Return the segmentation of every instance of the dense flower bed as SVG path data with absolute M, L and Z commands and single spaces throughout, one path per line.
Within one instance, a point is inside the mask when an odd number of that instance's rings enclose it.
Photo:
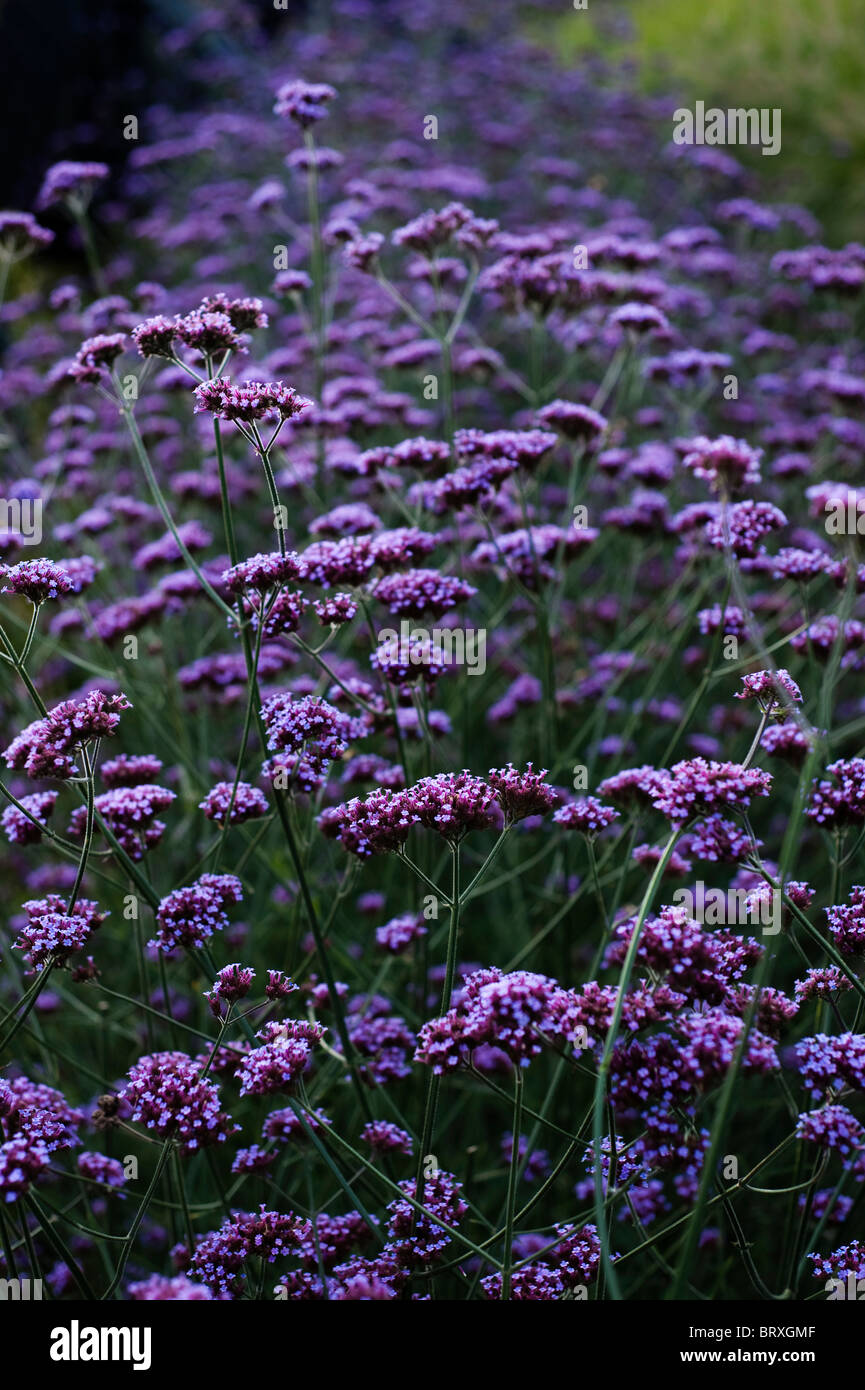
M 865 816 L 865 564 L 860 553 L 865 247 L 828 248 L 804 208 L 769 205 L 729 150 L 671 144 L 673 100 L 647 99 L 594 59 L 572 72 L 522 39 L 516 4 L 338 0 L 325 32 L 283 18 L 265 46 L 233 3 L 165 39 L 213 95 L 206 110 L 143 110 L 125 169 L 67 160 L 47 170 L 34 213 L 0 213 L 5 531 L 0 536 L 4 881 L 0 999 L 0 1228 L 3 1273 L 44 1277 L 53 1298 L 363 1300 L 807 1297 L 829 1281 L 862 1276 L 865 891 L 860 885 Z M 71 269 L 56 247 L 75 228 Z

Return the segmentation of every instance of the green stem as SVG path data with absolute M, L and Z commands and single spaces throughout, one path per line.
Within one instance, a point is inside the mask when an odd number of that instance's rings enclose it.
M 501 1298 L 504 1302 L 510 1299 L 513 1251 L 514 1216 L 516 1199 L 517 1177 L 520 1165 L 519 1148 L 521 1129 L 523 1089 L 523 1076 L 521 1067 L 517 1064 L 514 1068 L 514 1094 L 512 1144 L 508 1183 L 503 1257 L 504 1264 L 502 1277 Z

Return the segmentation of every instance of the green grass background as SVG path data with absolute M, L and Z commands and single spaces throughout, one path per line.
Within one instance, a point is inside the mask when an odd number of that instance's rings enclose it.
M 780 107 L 782 112 L 782 150 L 774 159 L 743 147 L 732 151 L 744 163 L 758 168 L 769 198 L 801 201 L 822 220 L 829 244 L 862 238 L 865 231 L 865 0 L 588 0 L 588 10 L 575 12 L 565 0 L 554 39 L 566 59 L 575 59 L 587 49 L 602 53 L 608 60 L 635 60 L 639 85 L 651 92 L 671 91 L 689 107 L 699 98 L 718 106 Z M 534 32 L 551 39 L 549 11 Z

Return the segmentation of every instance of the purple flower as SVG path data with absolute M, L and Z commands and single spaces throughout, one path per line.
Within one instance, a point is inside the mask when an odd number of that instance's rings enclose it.
M 712 761 L 700 757 L 675 763 L 671 772 L 650 792 L 653 805 L 674 823 L 683 823 L 695 816 L 713 812 L 716 807 L 731 807 L 741 810 L 747 809 L 753 796 L 767 796 L 772 779 L 771 774 L 735 763 Z
M 402 953 L 415 941 L 420 939 L 427 934 L 427 929 L 417 915 L 409 913 L 394 918 L 376 930 L 376 941 L 379 946 L 390 954 L 397 955 Z
M 118 1095 L 132 1107 L 131 1118 L 164 1139 L 174 1139 L 186 1154 L 203 1147 L 222 1142 L 238 1128 L 220 1107 L 218 1086 L 201 1076 L 199 1066 L 186 1054 L 176 1050 L 144 1056 L 130 1068 L 128 1081 Z
M 474 587 L 455 577 L 443 575 L 433 569 L 414 569 L 403 573 L 388 575 L 378 581 L 373 590 L 375 597 L 386 606 L 393 615 L 411 617 L 421 617 L 428 614 L 439 618 L 478 592 Z
M 83 1175 L 103 1184 L 116 1188 L 122 1187 L 126 1181 L 126 1177 L 122 1163 L 116 1159 L 94 1152 L 83 1152 L 78 1157 L 77 1163 L 78 1171 Z
M 596 798 L 589 796 L 561 807 L 554 812 L 553 819 L 555 823 L 569 829 L 573 829 L 593 838 L 619 818 L 619 812 L 613 808 L 606 806 Z
M 365 1125 L 360 1137 L 370 1148 L 374 1154 L 396 1153 L 409 1156 L 413 1153 L 413 1144 L 410 1135 L 391 1122 L 383 1121 L 374 1121 Z
M 805 1257 L 813 1261 L 813 1277 L 818 1278 L 829 1278 L 846 1280 L 851 1276 L 857 1281 L 865 1278 L 865 1241 L 855 1240 L 840 1247 L 824 1257 L 811 1252 Z
M 42 830 L 52 812 L 58 795 L 57 791 L 48 791 L 27 796 L 20 799 L 21 811 L 14 805 L 8 807 L 3 811 L 0 823 L 10 843 L 19 845 L 36 844 L 42 840 Z
M 34 1182 L 50 1162 L 50 1151 L 43 1142 L 17 1137 L 0 1144 L 0 1193 L 5 1203 L 12 1203 L 27 1193 Z
M 257 1214 L 235 1213 L 217 1230 L 210 1232 L 199 1241 L 189 1266 L 189 1275 L 207 1285 L 216 1295 L 233 1297 L 241 1291 L 244 1277 L 244 1267 L 248 1261 L 273 1263 L 277 1259 L 296 1253 L 311 1234 L 310 1223 L 291 1214 L 286 1215 L 266 1210 L 262 1204 Z
M 38 224 L 32 214 L 24 212 L 2 211 L 0 215 L 0 258 L 14 261 L 22 259 L 41 247 L 50 245 L 54 240 L 54 233 Z
M 61 964 L 65 963 L 70 954 L 80 951 L 88 941 L 92 930 L 92 922 L 84 915 L 50 912 L 39 915 L 31 915 L 27 923 L 22 928 L 14 944 L 15 948 L 23 952 L 29 965 L 37 969 L 42 969 L 50 963 Z
M 388 1233 L 390 1240 L 390 1249 L 400 1264 L 410 1268 L 424 1265 L 440 1258 L 450 1243 L 452 1238 L 434 1218 L 438 1217 L 452 1227 L 456 1227 L 468 1208 L 461 1196 L 462 1185 L 452 1174 L 440 1169 L 426 1179 L 423 1192 L 424 1213 L 418 1213 L 416 1208 L 403 1198 L 397 1198 L 388 1205 Z M 409 1197 L 417 1196 L 417 1184 L 413 1178 L 400 1183 L 401 1190 Z
M 0 592 L 24 596 L 37 606 L 47 599 L 55 599 L 73 590 L 72 580 L 64 568 L 47 559 L 37 559 L 22 562 L 13 566 L 0 566 L 0 578 L 3 582 Z
M 239 879 L 231 875 L 204 874 L 192 885 L 175 890 L 161 901 L 156 913 L 157 933 L 149 944 L 167 953 L 179 948 L 194 949 L 201 947 L 217 931 L 225 930 L 230 925 L 225 910 L 226 903 L 242 901 L 242 889 Z
M 313 604 L 316 614 L 322 626 L 340 626 L 352 620 L 358 611 L 358 602 L 348 593 L 336 593 L 323 600 L 315 600 Z
M 101 764 L 100 771 L 103 782 L 107 788 L 145 784 L 152 784 L 163 768 L 162 760 L 153 755 L 133 755 L 122 754 Z
M 278 116 L 291 119 L 303 129 L 308 128 L 327 115 L 326 107 L 337 95 L 336 90 L 326 83 L 309 83 L 301 79 L 294 79 L 281 85 L 276 94 L 276 102 L 273 109 Z
M 801 691 L 786 669 L 781 668 L 775 671 L 762 670 L 744 675 L 741 679 L 744 689 L 734 694 L 734 698 L 742 700 L 755 698 L 764 712 L 774 718 L 783 718 L 790 708 L 792 703 L 802 703 Z
M 265 996 L 272 1001 L 287 998 L 300 987 L 280 971 L 268 970 L 268 983 L 265 989 Z
M 795 1130 L 797 1137 L 837 1153 L 845 1160 L 862 1149 L 865 1142 L 865 1130 L 849 1110 L 841 1105 L 832 1104 L 800 1115 Z
M 45 173 L 36 203 L 37 209 L 45 209 L 57 203 L 69 203 L 83 209 L 90 200 L 97 185 L 107 179 L 109 172 L 108 166 L 98 162 L 78 162 L 65 160 L 52 165 Z
M 257 1145 L 253 1145 L 248 1148 L 238 1150 L 234 1157 L 231 1167 L 232 1174 L 263 1172 L 275 1162 L 277 1156 L 275 1152 L 262 1149 Z
M 749 558 L 754 556 L 763 537 L 787 525 L 787 518 L 781 510 L 772 504 L 747 500 L 731 505 L 709 521 L 705 528 L 706 538 L 712 546 L 723 549 L 730 548 L 735 555 L 741 558 Z
M 548 770 L 534 772 L 532 763 L 528 763 L 525 772 L 518 772 L 511 763 L 500 769 L 491 769 L 487 775 L 487 780 L 494 790 L 507 822 L 511 824 L 530 816 L 542 815 L 556 806 L 560 798 L 558 793 L 544 781 Z
M 596 448 L 602 435 L 608 426 L 608 421 L 603 415 L 587 406 L 562 400 L 555 400 L 538 410 L 538 418 L 542 423 L 557 430 L 567 438 L 578 442 L 587 448 Z
M 117 840 L 123 850 L 134 860 L 139 861 L 145 852 L 160 842 L 166 828 L 163 822 L 155 818 L 157 811 L 165 809 L 177 798 L 175 793 L 158 785 L 138 784 L 112 788 L 95 798 L 95 811 Z M 86 824 L 86 807 L 75 808 L 70 818 L 69 833 L 77 837 L 83 836 Z
M 425 778 L 396 795 L 400 796 L 413 820 L 429 829 L 435 830 L 447 840 L 456 843 L 469 831 L 488 828 L 496 823 L 494 789 L 481 779 L 464 770 L 458 773 L 445 773 Z
M 222 579 L 230 593 L 242 593 L 254 591 L 262 595 L 288 581 L 302 579 L 306 576 L 306 565 L 301 557 L 291 551 L 284 554 L 277 552 L 261 553 L 241 562 L 224 572 Z
M 227 422 L 250 423 L 275 419 L 281 422 L 301 417 L 312 409 L 312 402 L 301 396 L 291 387 L 279 382 L 264 382 L 250 381 L 233 386 L 228 378 L 220 378 L 203 383 L 195 388 L 196 411 L 206 411 Z
M 203 993 L 217 1019 L 222 1017 L 222 1003 L 230 1004 L 247 995 L 256 972 L 251 968 L 242 966 L 238 963 L 233 963 L 222 968 L 218 973 L 212 989 Z
M 311 1060 L 311 1043 L 319 1039 L 325 1030 L 318 1025 L 303 1025 L 296 1023 L 269 1025 L 265 1031 L 266 1040 L 263 1045 L 250 1051 L 242 1060 L 236 1075 L 240 1083 L 240 1095 L 264 1095 L 293 1090 Z
M 81 701 L 68 700 L 56 706 L 43 718 L 29 725 L 3 752 L 8 768 L 25 770 L 33 778 L 47 777 L 65 779 L 77 771 L 72 754 L 92 741 L 113 735 L 119 722 L 119 711 L 133 707 L 123 694 L 109 696 L 98 690 L 93 690 Z
M 236 784 L 227 782 L 218 783 L 208 792 L 205 798 L 199 805 L 209 819 L 224 825 L 227 818 L 233 824 L 239 824 L 266 815 L 268 811 L 267 799 L 261 790 L 241 781 Z
M 267 733 L 269 749 L 273 752 L 301 753 L 314 765 L 323 769 L 329 761 L 339 758 L 346 749 L 350 726 L 348 718 L 334 707 L 318 697 L 312 696 L 295 697 L 288 693 L 271 696 L 262 707 L 261 714 Z
M 810 998 L 829 998 L 834 994 L 853 988 L 852 983 L 837 966 L 808 969 L 803 977 L 795 982 L 794 990 L 797 1000 L 803 1002 Z
M 691 441 L 691 448 L 684 458 L 684 467 L 693 472 L 694 476 L 707 481 L 713 493 L 733 496 L 761 482 L 760 466 L 762 450 L 752 448 L 743 441 L 725 435 L 713 440 L 701 437 Z

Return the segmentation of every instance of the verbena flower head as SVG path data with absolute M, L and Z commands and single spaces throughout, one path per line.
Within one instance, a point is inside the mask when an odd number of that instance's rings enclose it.
M 310 83 L 300 79 L 294 79 L 283 84 L 277 91 L 274 112 L 279 116 L 290 119 L 304 130 L 327 116 L 327 106 L 337 95 L 336 90 L 330 85 L 323 83 Z
M 309 1222 L 293 1215 L 269 1211 L 262 1205 L 257 1213 L 234 1213 L 218 1230 L 210 1232 L 199 1241 L 190 1263 L 188 1272 L 191 1277 L 204 1283 L 219 1297 L 234 1297 L 242 1290 L 245 1269 L 250 1263 L 257 1268 L 259 1260 L 268 1263 L 298 1253 L 313 1232 Z
M 844 973 L 836 966 L 814 968 L 807 970 L 802 978 L 795 981 L 794 990 L 796 999 L 801 1003 L 809 999 L 829 998 L 834 995 L 853 988 L 852 983 Z
M 268 983 L 265 988 L 265 996 L 272 1001 L 286 998 L 300 987 L 280 971 L 268 970 Z
M 49 1165 L 51 1157 L 49 1148 L 38 1139 L 31 1139 L 21 1136 L 0 1143 L 0 1195 L 5 1203 L 14 1203 L 27 1194 L 38 1177 Z
M 838 1104 L 830 1104 L 816 1110 L 800 1114 L 795 1129 L 797 1137 L 836 1153 L 846 1160 L 865 1147 L 865 1129 L 848 1108 Z
M 599 794 L 623 809 L 638 805 L 646 807 L 651 806 L 653 793 L 668 775 L 664 770 L 657 769 L 650 765 L 644 765 L 639 767 L 625 769 L 603 780 L 598 787 Z
M 451 1174 L 439 1169 L 426 1180 L 424 1187 L 423 1213 L 403 1198 L 397 1198 L 388 1205 L 388 1232 L 392 1252 L 400 1264 L 409 1267 L 422 1266 L 441 1257 L 451 1241 L 451 1237 L 434 1218 L 439 1217 L 452 1227 L 458 1226 L 468 1207 L 461 1195 L 462 1184 Z M 417 1196 L 417 1184 L 413 1178 L 400 1183 L 401 1190 L 409 1197 Z
M 234 386 L 228 378 L 220 378 L 203 383 L 195 388 L 196 411 L 205 411 L 227 422 L 251 423 L 267 420 L 285 421 L 301 417 L 312 409 L 312 402 L 299 394 L 291 387 L 279 382 L 248 381 Z
M 859 825 L 865 820 L 865 759 L 854 758 L 847 760 L 837 760 L 828 766 L 827 771 L 834 777 L 832 782 L 821 780 L 813 785 L 805 815 L 816 823 L 828 829 Z
M 843 1032 L 835 1035 L 820 1034 L 802 1039 L 796 1046 L 797 1065 L 806 1086 L 813 1098 L 818 1099 L 833 1091 L 840 1093 L 846 1086 L 865 1091 L 865 1037 L 851 1032 Z
M 85 340 L 79 348 L 68 371 L 69 378 L 80 384 L 100 384 L 105 377 L 105 368 L 112 368 L 115 361 L 126 349 L 126 336 L 122 333 L 98 334 Z
M 428 614 L 434 617 L 441 617 L 478 592 L 475 588 L 454 576 L 446 576 L 433 569 L 414 569 L 402 573 L 387 575 L 376 583 L 373 591 L 376 598 L 386 606 L 392 614 L 407 617 L 421 617 Z
M 128 1297 L 133 1301 L 212 1301 L 214 1295 L 206 1285 L 190 1280 L 186 1275 L 166 1276 L 154 1274 L 143 1280 L 134 1281 L 127 1286 Z
M 739 825 L 717 814 L 704 816 L 687 838 L 687 851 L 698 859 L 712 862 L 731 863 L 739 862 L 749 857 L 753 847 L 749 837 Z
M 36 844 L 42 840 L 42 829 L 47 826 L 47 821 L 53 810 L 58 795 L 57 791 L 48 791 L 20 798 L 21 810 L 13 805 L 8 806 L 0 817 L 0 823 L 10 843 L 19 845 Z
M 90 743 L 112 735 L 119 724 L 121 711 L 131 708 L 131 702 L 122 694 L 108 696 L 100 690 L 93 690 L 83 699 L 65 701 L 51 709 L 44 718 L 36 721 L 23 730 L 3 752 L 8 768 L 26 771 L 31 777 L 66 779 L 77 771 L 73 753 Z
M 0 211 L 0 258 L 11 262 L 20 260 L 37 250 L 54 242 L 54 233 L 40 225 L 30 212 Z
M 230 924 L 224 907 L 229 903 L 242 901 L 242 885 L 234 875 L 203 874 L 193 885 L 175 890 L 161 900 L 156 914 L 157 932 L 150 944 L 167 953 L 179 948 L 195 949 L 204 945 L 216 931 L 224 931 Z
M 384 950 L 394 955 L 403 953 L 415 941 L 420 939 L 427 934 L 427 929 L 422 920 L 414 914 L 409 913 L 394 918 L 375 930 L 376 942 Z
M 455 1069 L 469 1060 L 474 1049 L 483 1046 L 493 1047 L 505 1053 L 515 1064 L 526 1065 L 541 1052 L 546 1041 L 556 1037 L 582 1046 L 581 1026 L 577 1020 L 577 998 L 550 978 L 533 972 L 518 970 L 506 975 L 496 969 L 474 972 L 467 978 L 458 1003 L 444 1017 L 431 1020 L 420 1029 L 415 1060 L 430 1066 L 438 1074 Z
M 843 954 L 852 955 L 865 950 L 865 887 L 858 885 L 851 889 L 848 903 L 827 908 L 826 912 L 833 943 Z
M 15 943 L 15 948 L 23 952 L 28 963 L 32 968 L 40 970 L 49 964 L 64 964 L 71 955 L 83 949 L 90 937 L 94 923 L 88 915 L 52 911 L 43 913 L 31 912 Z
M 174 353 L 174 344 L 178 336 L 177 320 L 170 319 L 164 315 L 157 315 L 138 324 L 131 331 L 131 336 L 142 357 L 172 357 Z
M 545 425 L 557 430 L 567 438 L 579 442 L 585 447 L 596 448 L 608 424 L 606 417 L 587 406 L 577 403 L 561 400 L 555 400 L 538 410 L 538 419 Z
M 556 824 L 578 831 L 589 837 L 593 838 L 619 818 L 620 813 L 612 807 L 606 806 L 596 798 L 589 796 L 561 807 L 554 813 L 553 819 Z
M 697 477 L 708 482 L 712 492 L 733 496 L 761 482 L 760 465 L 762 450 L 752 448 L 744 441 L 725 435 L 713 440 L 703 437 L 693 440 L 691 450 L 684 456 L 684 466 Z
M 212 787 L 203 801 L 199 803 L 199 807 L 209 819 L 224 825 L 227 819 L 231 824 L 240 824 L 252 819 L 260 818 L 268 813 L 267 799 L 261 790 L 244 782 L 221 782 Z
M 815 1253 L 810 1253 L 805 1257 L 813 1262 L 813 1276 L 817 1278 L 842 1280 L 846 1282 L 851 1276 L 856 1281 L 865 1278 L 865 1242 L 857 1239 L 834 1250 L 827 1256 L 821 1256 Z
M 157 812 L 165 809 L 176 800 L 176 793 L 158 785 L 138 784 L 112 788 L 96 797 L 94 805 L 100 821 L 106 825 L 126 853 L 134 860 L 140 860 L 145 852 L 159 844 L 166 829 L 165 823 L 156 819 Z M 75 809 L 70 819 L 69 833 L 77 838 L 83 836 L 86 827 L 87 809 L 83 806 Z
M 413 1143 L 410 1135 L 389 1121 L 373 1121 L 365 1125 L 360 1137 L 370 1148 L 374 1154 L 394 1153 L 409 1156 L 413 1153 Z
M 59 203 L 74 204 L 83 209 L 89 202 L 97 186 L 108 178 L 109 170 L 107 165 L 99 162 L 80 162 L 65 160 L 52 165 L 46 172 L 37 199 L 37 208 L 45 209 Z
M 674 823 L 681 823 L 723 807 L 746 810 L 754 796 L 767 796 L 772 779 L 771 774 L 731 762 L 720 762 L 698 757 L 679 762 L 651 794 L 652 804 Z
M 269 750 L 301 754 L 321 766 L 340 757 L 346 748 L 350 727 L 348 717 L 321 698 L 313 696 L 296 697 L 290 694 L 278 694 L 265 701 L 261 712 L 267 733 Z
M 222 968 L 218 973 L 211 990 L 205 992 L 204 996 L 208 1001 L 211 1010 L 218 1019 L 222 1017 L 222 1003 L 230 1004 L 247 995 L 251 987 L 256 972 L 251 968 L 242 966 L 237 962 Z
M 161 1138 L 175 1140 L 186 1154 L 223 1141 L 238 1128 L 221 1108 L 217 1084 L 201 1076 L 197 1063 L 184 1052 L 168 1051 L 145 1056 L 131 1067 L 126 1084 L 118 1095 L 132 1107 L 131 1120 L 141 1124 Z
M 237 564 L 223 573 L 222 580 L 230 593 L 241 593 L 252 591 L 262 594 L 287 582 L 303 579 L 306 575 L 307 567 L 303 558 L 292 550 L 283 554 L 279 552 L 259 553 Z
M 786 669 L 781 668 L 777 670 L 762 670 L 746 674 L 741 678 L 744 689 L 734 694 L 734 698 L 742 700 L 755 698 L 764 712 L 772 718 L 784 718 L 793 703 L 802 703 L 801 691 Z
M 266 1031 L 263 1045 L 253 1049 L 242 1059 L 237 1074 L 240 1085 L 240 1095 L 265 1095 L 292 1091 L 309 1064 L 312 1056 L 312 1044 L 320 1039 L 325 1030 L 319 1025 L 304 1025 L 299 1023 L 271 1024 Z
M 13 566 L 0 565 L 0 592 L 24 596 L 35 605 L 39 605 L 49 599 L 55 599 L 73 590 L 73 581 L 63 567 L 47 559 L 37 559 L 18 563 Z
M 123 1164 L 119 1160 L 94 1152 L 85 1152 L 78 1155 L 77 1166 L 79 1172 L 92 1179 L 113 1188 L 118 1188 L 123 1186 L 126 1180 Z
M 764 537 L 787 526 L 787 517 L 779 508 L 770 503 L 746 500 L 731 505 L 709 521 L 705 527 L 705 536 L 711 546 L 721 549 L 729 549 L 739 558 L 751 558 L 756 554 L 760 543 Z
M 496 823 L 494 789 L 480 778 L 465 770 L 458 773 L 445 773 L 423 779 L 398 794 L 415 822 L 438 833 L 452 842 L 459 842 L 468 831 L 488 828 Z
M 153 754 L 135 755 L 120 754 L 115 758 L 102 763 L 99 770 L 103 782 L 107 788 L 145 784 L 153 784 L 163 767 L 162 761 Z
M 494 790 L 507 822 L 512 823 L 530 816 L 543 815 L 559 803 L 559 794 L 544 780 L 547 775 L 546 769 L 534 773 L 532 762 L 528 763 L 525 772 L 518 772 L 511 763 L 503 768 L 490 770 L 487 775 L 488 783 Z

